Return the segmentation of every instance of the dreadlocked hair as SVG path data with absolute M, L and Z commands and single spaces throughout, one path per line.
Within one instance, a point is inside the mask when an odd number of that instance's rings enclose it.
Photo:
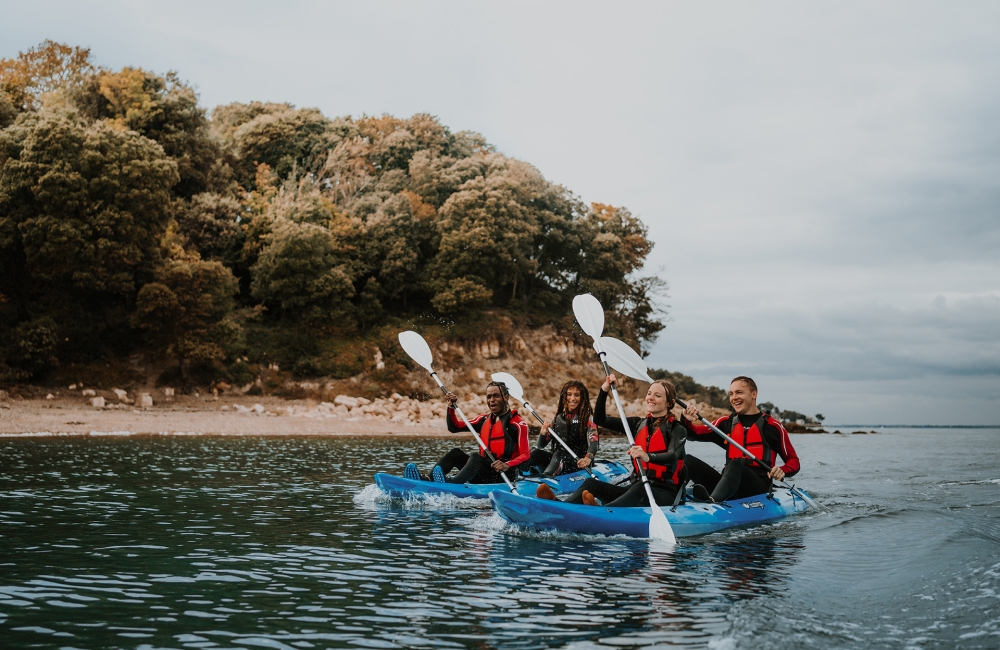
M 509 391 L 506 384 L 504 382 L 496 381 L 491 381 L 486 386 L 487 390 L 491 386 L 495 386 L 499 389 L 507 411 L 510 411 L 511 409 L 509 402 Z
M 580 394 L 579 417 L 582 427 L 586 427 L 593 413 L 588 390 L 582 382 L 575 380 L 570 380 L 563 384 L 560 391 L 560 395 L 557 408 L 557 415 L 566 413 L 566 401 L 567 393 L 570 388 L 576 388 Z

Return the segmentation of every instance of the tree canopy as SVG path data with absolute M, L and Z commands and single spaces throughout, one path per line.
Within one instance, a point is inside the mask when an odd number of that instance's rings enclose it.
M 662 327 L 655 299 L 664 286 L 659 278 L 638 276 L 653 247 L 643 223 L 623 207 L 584 203 L 568 189 L 550 182 L 531 164 L 505 156 L 476 132 L 453 132 L 431 115 L 328 118 L 318 110 L 281 103 L 234 103 L 205 111 L 193 89 L 172 72 L 161 74 L 129 66 L 117 71 L 95 66 L 88 51 L 48 41 L 16 58 L 0 61 L 0 320 L 7 332 L 0 340 L 1 373 L 36 377 L 66 360 L 122 354 L 145 347 L 176 358 L 181 363 L 224 364 L 249 353 L 240 327 L 297 340 L 294 331 L 317 332 L 300 354 L 316 358 L 318 338 L 356 338 L 384 326 L 424 318 L 447 322 L 474 322 L 484 310 L 503 311 L 539 322 L 570 322 L 572 295 L 589 290 L 608 310 L 608 330 L 638 344 L 651 341 Z

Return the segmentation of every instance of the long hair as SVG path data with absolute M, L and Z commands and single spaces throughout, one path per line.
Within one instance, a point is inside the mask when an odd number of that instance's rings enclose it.
M 663 379 L 653 380 L 653 384 L 658 384 L 662 386 L 665 392 L 668 410 L 673 409 L 676 402 L 676 389 L 672 382 Z
M 579 417 L 582 427 L 586 427 L 593 413 L 588 390 L 582 382 L 575 380 L 569 380 L 561 387 L 556 416 L 566 413 L 566 397 L 569 388 L 575 388 L 579 391 L 581 399 L 579 409 Z

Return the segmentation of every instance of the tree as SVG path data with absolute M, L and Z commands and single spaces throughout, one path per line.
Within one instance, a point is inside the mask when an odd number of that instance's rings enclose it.
M 7 94 L 10 102 L 17 111 L 38 110 L 41 106 L 41 98 L 43 94 L 77 84 L 96 69 L 90 61 L 90 48 L 73 47 L 47 40 L 38 46 L 20 54 L 14 59 L 0 59 L 0 91 Z
M 149 341 L 155 349 L 176 359 L 180 367 L 182 379 L 186 381 L 188 366 L 193 362 L 218 362 L 225 358 L 227 344 L 235 338 L 237 327 L 233 320 L 234 297 L 238 289 L 236 280 L 230 271 L 216 261 L 202 261 L 195 258 L 169 260 L 158 269 L 153 281 L 143 286 L 139 292 L 132 320 L 132 325 L 145 331 Z
M 133 298 L 144 273 L 148 278 L 159 256 L 159 240 L 170 218 L 170 189 L 178 180 L 176 164 L 166 157 L 160 145 L 131 131 L 122 131 L 103 121 L 88 126 L 72 113 L 45 112 L 22 116 L 17 123 L 0 132 L 0 251 L 5 271 L 0 281 L 0 291 L 12 298 L 21 320 L 27 319 L 32 305 L 39 306 L 38 299 L 47 296 L 49 300 L 77 302 L 100 296 L 117 300 Z
M 275 223 L 268 242 L 253 269 L 252 295 L 283 316 L 313 321 L 345 312 L 346 302 L 355 292 L 349 270 L 340 260 L 340 248 L 329 230 L 310 223 L 299 224 L 281 218 Z

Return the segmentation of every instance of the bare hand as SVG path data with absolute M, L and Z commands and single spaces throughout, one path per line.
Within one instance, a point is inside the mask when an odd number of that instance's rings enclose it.
M 552 428 L 552 422 L 550 421 L 545 421 L 542 426 L 543 432 L 548 433 L 548 430 Z
M 500 460 L 496 460 L 492 465 L 493 469 L 498 472 L 503 472 L 508 470 L 509 466 L 507 463 Z
M 578 468 L 583 469 L 591 465 L 592 461 L 589 456 L 584 456 L 578 460 L 577 464 Z
M 683 413 L 686 418 L 692 422 L 696 422 L 700 421 L 700 414 L 697 408 L 692 404 L 685 409 Z
M 610 391 L 610 387 L 612 383 L 617 383 L 617 377 L 613 374 L 609 374 L 604 382 L 600 388 L 606 393 Z
M 779 467 L 775 466 L 768 473 L 768 477 L 772 479 L 780 481 L 784 479 L 785 475 L 784 471 Z
M 445 396 L 450 405 L 454 406 L 458 400 L 458 396 L 452 392 L 448 392 Z
M 650 459 L 649 455 L 639 446 L 635 445 L 630 448 L 627 452 L 630 457 L 640 459 L 644 462 L 648 463 Z

